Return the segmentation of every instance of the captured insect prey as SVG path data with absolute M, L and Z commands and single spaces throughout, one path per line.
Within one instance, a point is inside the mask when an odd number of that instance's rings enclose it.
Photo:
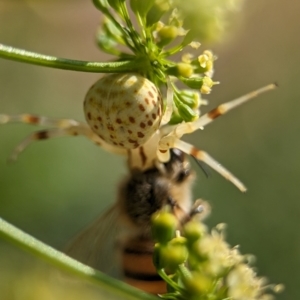
M 191 219 L 196 213 L 203 216 L 207 213 L 204 202 L 199 200 L 193 204 L 191 190 L 195 177 L 194 172 L 191 170 L 185 154 L 179 150 L 175 149 L 170 151 L 170 160 L 165 163 L 159 163 L 154 167 L 143 171 L 135 168 L 129 170 L 129 174 L 121 183 L 119 187 L 117 201 L 111 208 L 77 236 L 66 249 L 66 253 L 80 261 L 115 277 L 123 279 L 128 283 L 145 291 L 156 294 L 166 292 L 166 284 L 157 273 L 152 261 L 154 245 L 151 234 L 151 216 L 168 204 L 171 211 L 182 225 Z

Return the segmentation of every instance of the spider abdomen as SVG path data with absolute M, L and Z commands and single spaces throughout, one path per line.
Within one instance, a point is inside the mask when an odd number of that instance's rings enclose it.
M 101 138 L 105 141 L 110 144 L 128 149 L 134 149 L 145 143 L 159 127 L 161 122 L 163 105 L 160 93 L 154 84 L 146 78 L 136 73 L 127 73 L 125 74 L 112 74 L 105 76 L 96 82 L 89 90 L 85 98 L 84 105 L 85 116 L 88 123 L 92 130 Z

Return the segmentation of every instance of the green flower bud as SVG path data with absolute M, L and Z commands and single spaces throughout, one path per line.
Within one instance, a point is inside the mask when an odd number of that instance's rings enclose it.
M 199 113 L 190 108 L 189 106 L 181 102 L 180 103 L 176 104 L 178 111 L 179 114 L 182 119 L 186 122 L 191 122 L 199 118 Z
M 166 245 L 160 248 L 160 252 L 161 264 L 164 266 L 162 267 L 166 269 L 171 273 L 175 273 L 177 267 L 181 264 L 185 262 L 186 262 L 188 255 L 188 251 L 185 244 L 180 241 L 174 242 L 173 244 L 173 240 Z
M 198 77 L 186 78 L 183 77 L 179 78 L 181 81 L 189 87 L 193 89 L 198 89 L 198 90 L 202 88 L 203 84 L 204 77 Z
M 208 294 L 208 292 L 212 287 L 213 283 L 212 280 L 208 277 L 198 272 L 191 272 L 191 277 L 183 278 L 183 282 L 185 286 L 187 291 L 191 297 L 195 298 L 204 294 Z M 190 299 L 190 296 L 186 298 Z
M 193 109 L 197 109 L 199 107 L 200 103 L 200 97 L 199 93 L 194 91 L 188 90 L 181 90 L 178 94 L 180 101 L 187 105 Z
M 178 28 L 174 26 L 163 26 L 158 32 L 158 36 L 162 39 L 170 39 L 172 40 L 177 37 L 178 33 Z
M 156 243 L 154 247 L 152 259 L 153 261 L 153 265 L 154 265 L 157 270 L 158 268 L 158 270 L 163 268 L 163 265 L 161 261 L 160 252 L 161 247 L 159 243 Z
M 185 80 L 189 81 L 190 80 L 191 80 L 190 76 L 193 75 L 193 69 L 192 65 L 188 63 L 180 62 L 181 63 L 177 63 L 177 64 L 170 67 L 166 70 L 167 74 L 170 75 L 177 77 L 183 82 L 185 83 Z
M 198 240 L 205 234 L 206 230 L 206 229 L 200 222 L 194 221 L 190 221 L 185 225 L 183 229 L 184 235 L 186 237 L 188 246 L 189 245 L 191 245 Z
M 168 212 L 163 211 L 159 211 L 152 215 L 152 233 L 154 240 L 158 241 L 160 243 L 164 244 L 171 240 L 174 237 L 176 228 L 177 228 L 178 222 L 175 216 L 172 214 Z
M 177 65 L 178 75 L 183 77 L 188 78 L 193 74 L 193 69 L 191 65 L 186 63 L 178 63 Z
M 168 1 L 164 0 L 156 0 L 154 4 L 149 11 L 147 15 L 147 27 L 151 27 L 151 26 L 159 21 L 163 15 L 165 13 L 170 9 L 170 5 Z M 139 0 L 137 1 L 144 2 L 140 0 Z
M 173 112 L 172 116 L 169 122 L 169 125 L 173 125 L 181 123 L 184 121 L 182 117 L 177 113 Z

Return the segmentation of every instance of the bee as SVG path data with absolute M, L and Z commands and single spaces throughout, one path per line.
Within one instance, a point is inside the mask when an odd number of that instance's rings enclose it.
M 198 200 L 193 204 L 191 191 L 195 176 L 184 153 L 176 149 L 172 149 L 169 162 L 164 163 L 158 162 L 155 167 L 143 171 L 137 168 L 129 169 L 129 174 L 121 183 L 118 190 L 117 201 L 112 207 L 78 235 L 67 247 L 66 253 L 79 261 L 117 278 L 122 279 L 129 284 L 150 293 L 159 294 L 166 292 L 166 284 L 157 273 L 152 261 L 154 245 L 151 234 L 151 216 L 166 205 L 170 207 L 172 212 L 181 224 L 185 223 L 195 214 L 201 212 L 205 202 Z

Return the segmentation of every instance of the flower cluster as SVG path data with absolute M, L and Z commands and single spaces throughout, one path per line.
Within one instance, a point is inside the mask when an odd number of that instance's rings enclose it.
M 200 93 L 205 94 L 210 93 L 212 86 L 217 83 L 212 80 L 213 68 L 215 57 L 211 51 L 206 50 L 199 54 L 183 53 L 180 61 L 175 63 L 170 57 L 182 52 L 186 47 L 190 47 L 191 52 L 197 50 L 201 43 L 194 40 L 198 33 L 193 30 L 194 24 L 187 22 L 190 13 L 182 8 L 193 5 L 192 1 L 188 1 L 183 7 L 180 1 L 162 0 L 132 0 L 128 3 L 123 0 L 94 0 L 94 4 L 105 16 L 103 23 L 97 34 L 97 42 L 101 50 L 114 56 L 118 62 L 129 61 L 142 66 L 138 72 L 153 82 L 158 88 L 167 87 L 173 89 L 173 112 L 171 123 L 175 124 L 184 121 L 193 121 L 199 117 L 199 105 L 206 103 L 201 98 Z M 179 90 L 174 82 L 178 80 L 190 89 Z M 129 13 L 131 9 L 135 18 Z M 218 6 L 215 2 L 214 7 Z
M 240 254 L 238 247 L 230 247 L 224 238 L 224 225 L 220 224 L 210 232 L 204 224 L 195 218 L 186 223 L 180 232 L 175 230 L 178 226 L 178 222 L 174 215 L 166 211 L 162 211 L 155 214 L 152 220 L 153 236 L 156 241 L 154 256 L 153 261 L 157 269 L 158 273 L 166 282 L 168 286 L 168 293 L 160 296 L 165 299 L 180 299 L 223 300 L 227 299 L 238 300 L 268 300 L 273 299 L 273 295 L 266 291 L 278 292 L 282 289 L 281 285 L 266 285 L 266 279 L 258 276 L 250 265 L 250 261 L 249 256 Z

